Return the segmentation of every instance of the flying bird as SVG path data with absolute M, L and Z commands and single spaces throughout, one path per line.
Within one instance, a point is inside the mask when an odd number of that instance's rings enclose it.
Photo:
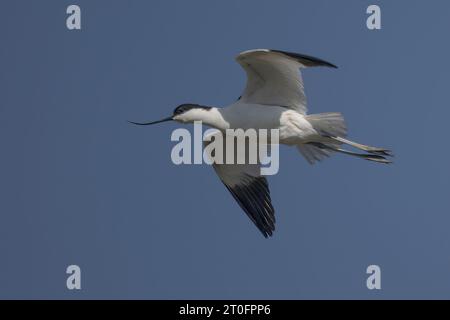
M 296 147 L 306 160 L 311 164 L 320 161 L 336 152 L 384 164 L 391 163 L 389 159 L 392 155 L 390 150 L 361 144 L 346 139 L 347 129 L 342 114 L 337 112 L 313 114 L 307 114 L 307 103 L 300 69 L 311 67 L 324 67 L 337 68 L 334 64 L 308 55 L 276 50 L 262 49 L 243 51 L 236 57 L 236 61 L 240 64 L 247 74 L 247 83 L 244 91 L 237 101 L 226 107 L 220 108 L 189 103 L 178 106 L 170 116 L 161 120 L 144 123 L 131 122 L 138 125 L 150 125 L 172 120 L 182 123 L 192 123 L 197 120 L 223 133 L 228 129 L 279 129 L 279 143 Z M 242 209 L 265 237 L 272 236 L 275 229 L 275 211 L 272 205 L 267 179 L 260 174 L 260 164 L 213 164 L 216 173 Z M 342 144 L 364 151 L 356 153 L 342 148 Z

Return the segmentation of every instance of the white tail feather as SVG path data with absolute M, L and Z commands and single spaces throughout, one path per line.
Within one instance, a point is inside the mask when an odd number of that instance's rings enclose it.
M 318 133 L 322 135 L 331 136 L 342 137 L 346 137 L 347 133 L 347 129 L 344 118 L 341 113 L 332 112 L 334 113 L 324 113 L 308 115 L 307 114 L 306 118 L 311 124 Z M 310 164 L 314 164 L 315 162 L 323 160 L 325 158 L 330 156 L 333 152 L 331 149 L 322 149 L 314 145 L 304 144 L 296 146 L 300 152 Z M 341 144 L 338 140 L 333 144 L 337 146 Z
M 309 121 L 316 131 L 323 135 L 327 135 L 339 137 L 347 137 L 347 129 L 343 115 L 340 113 L 333 112 L 331 113 L 324 113 L 308 115 L 305 118 Z

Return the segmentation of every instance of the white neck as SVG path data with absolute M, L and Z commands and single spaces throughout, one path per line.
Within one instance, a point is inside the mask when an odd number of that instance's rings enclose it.
M 202 120 L 205 124 L 220 130 L 225 130 L 229 128 L 230 128 L 230 124 L 225 120 L 221 112 L 221 110 L 222 109 L 213 107 L 213 108 L 208 111 L 205 111 L 205 116 L 203 120 Z

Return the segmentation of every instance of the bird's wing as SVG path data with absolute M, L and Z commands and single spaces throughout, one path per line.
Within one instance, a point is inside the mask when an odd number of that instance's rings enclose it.
M 240 206 L 265 237 L 271 236 L 275 228 L 275 220 L 274 209 L 272 205 L 268 183 L 265 177 L 260 174 L 260 163 L 254 164 L 225 164 L 226 155 L 224 146 L 223 157 L 223 164 L 219 164 L 213 163 L 213 167 L 218 176 Z M 216 138 L 211 136 L 222 134 L 218 129 L 206 137 L 204 143 L 205 147 L 209 145 Z M 245 163 L 249 163 L 246 159 Z
M 247 74 L 247 82 L 245 90 L 240 98 L 242 102 L 266 105 L 273 105 L 282 106 L 293 109 L 303 114 L 307 113 L 307 104 L 302 77 L 299 69 L 308 67 L 319 66 L 324 66 L 337 68 L 335 65 L 320 59 L 305 55 L 277 50 L 259 49 L 241 52 L 236 58 L 236 61 L 243 67 Z

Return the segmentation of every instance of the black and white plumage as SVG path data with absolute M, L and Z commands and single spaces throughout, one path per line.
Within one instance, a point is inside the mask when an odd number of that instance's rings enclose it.
M 337 152 L 381 163 L 390 163 L 387 157 L 392 156 L 389 150 L 360 144 L 346 139 L 347 129 L 342 114 L 335 112 L 308 115 L 306 95 L 300 69 L 311 67 L 324 67 L 337 68 L 334 64 L 311 56 L 278 50 L 258 49 L 241 52 L 235 59 L 247 73 L 247 83 L 244 91 L 237 101 L 224 108 L 209 107 L 193 104 L 185 104 L 176 108 L 172 116 L 158 121 L 133 124 L 146 125 L 172 120 L 184 123 L 199 121 L 218 130 L 213 135 L 228 129 L 279 129 L 280 143 L 296 147 L 309 163 L 313 164 Z M 266 178 L 260 175 L 260 164 L 214 164 L 213 166 L 218 176 L 240 206 L 265 237 L 272 236 L 275 229 L 275 215 Z M 358 153 L 340 148 L 344 144 L 365 152 Z
M 270 191 L 266 177 L 261 176 L 260 170 L 261 166 L 259 162 L 255 164 L 250 163 L 248 154 L 249 148 L 246 140 L 246 155 L 245 164 L 221 164 L 213 163 L 213 167 L 217 175 L 234 198 L 250 219 L 257 227 L 265 237 L 271 236 L 275 228 L 275 218 L 274 209 L 271 202 Z M 205 137 L 204 145 L 206 146 L 217 138 L 213 137 L 222 133 L 218 130 Z M 225 144 L 222 152 L 224 160 L 226 158 L 226 148 Z M 237 151 L 235 145 L 234 155 Z

